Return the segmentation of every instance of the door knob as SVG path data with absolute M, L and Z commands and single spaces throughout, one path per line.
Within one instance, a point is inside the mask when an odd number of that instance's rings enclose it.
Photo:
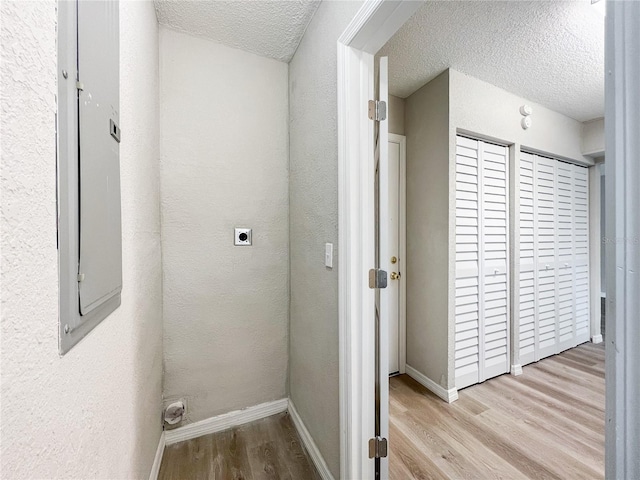
M 401 276 L 401 274 L 399 272 L 391 272 L 390 278 L 393 280 L 399 280 Z

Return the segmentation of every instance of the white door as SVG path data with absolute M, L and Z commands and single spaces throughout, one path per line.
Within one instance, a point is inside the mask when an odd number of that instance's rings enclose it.
M 590 340 L 590 314 L 589 291 L 589 212 L 588 208 L 589 202 L 588 168 L 576 165 L 572 165 L 574 201 L 574 268 L 575 290 L 575 331 L 576 335 L 575 344 L 580 344 Z
M 576 340 L 574 314 L 574 287 L 575 283 L 574 272 L 574 207 L 574 195 L 572 165 L 561 161 L 557 161 L 556 170 L 556 231 L 557 253 L 557 312 L 559 352 L 577 345 Z
M 458 135 L 456 150 L 456 219 L 455 346 L 455 364 L 456 386 L 459 389 L 507 372 L 509 368 L 509 341 L 508 214 L 508 151 L 506 147 L 464 137 Z
M 520 181 L 520 276 L 518 285 L 520 298 L 520 332 L 519 343 L 521 364 L 525 365 L 573 347 L 589 340 L 589 278 L 588 169 L 559 160 L 523 152 L 521 156 L 519 177 Z
M 389 364 L 388 374 L 404 373 L 404 365 L 405 329 L 403 301 L 405 289 L 404 285 L 405 279 L 404 274 L 406 262 L 404 255 L 404 205 L 405 201 L 404 190 L 405 146 L 405 137 L 397 135 L 390 134 L 388 146 L 388 163 L 380 163 L 380 260 L 381 268 L 388 272 L 389 280 L 387 288 L 381 291 L 381 315 L 385 315 L 388 319 Z
M 518 343 L 520 355 L 520 361 L 522 365 L 532 363 L 536 358 L 538 348 L 537 305 L 537 239 L 536 206 L 535 173 L 536 167 L 534 155 L 522 151 L 520 158 L 519 182 L 520 190 L 520 220 L 519 229 L 520 251 L 519 259 L 520 267 L 518 282 L 519 294 L 519 336 Z
M 508 147 L 479 141 L 481 156 L 481 179 L 480 183 L 481 195 L 481 255 L 483 276 L 481 279 L 483 295 L 482 326 L 482 338 L 481 381 L 509 372 L 509 310 L 509 288 L 508 207 Z
M 557 260 L 556 216 L 557 212 L 556 191 L 556 160 L 536 156 L 536 174 L 535 183 L 537 199 L 536 221 L 537 225 L 537 264 L 538 314 L 538 353 L 536 360 L 558 353 L 558 333 L 556 313 L 557 301 L 556 282 Z

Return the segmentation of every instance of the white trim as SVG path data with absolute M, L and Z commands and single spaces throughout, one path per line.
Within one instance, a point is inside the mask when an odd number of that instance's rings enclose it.
M 637 27 L 640 20 L 640 2 L 613 1 L 606 4 L 605 53 L 605 117 L 606 171 L 605 179 L 606 231 L 606 285 L 608 297 L 606 304 L 606 348 L 605 363 L 606 393 L 605 478 L 610 479 L 640 479 L 640 461 L 638 455 L 640 448 L 640 400 L 637 395 L 640 390 L 640 324 L 637 319 L 640 308 L 640 287 L 638 283 L 638 266 L 640 262 L 640 250 L 637 244 L 640 234 L 637 206 L 640 201 L 640 165 L 638 161 L 640 154 L 639 122 L 638 113 L 640 106 L 640 82 L 638 75 L 640 68 L 640 31 Z
M 595 344 L 598 344 L 603 342 L 603 336 L 600 334 L 593 336 L 591 341 Z
M 458 392 L 456 388 L 446 389 L 435 382 L 409 365 L 406 365 L 406 373 L 412 378 L 432 392 L 446 402 L 451 403 L 458 399 Z
M 165 432 L 163 431 L 160 436 L 158 445 L 150 473 L 149 480 L 157 480 L 159 473 L 162 461 L 164 451 L 166 444 L 165 436 Z
M 586 152 L 583 152 L 582 155 L 586 157 L 589 157 L 595 160 L 597 158 L 605 155 L 605 150 L 601 149 L 598 149 L 590 151 Z
M 367 103 L 374 95 L 373 74 L 373 56 L 423 4 L 413 1 L 370 0 L 363 5 L 337 41 L 338 142 L 339 248 L 342 260 L 339 264 L 339 343 L 340 427 L 341 479 L 373 478 L 374 464 L 368 457 L 368 439 L 372 438 L 374 430 L 374 372 L 373 325 L 374 305 L 373 291 L 368 288 L 368 269 L 374 266 L 373 187 L 374 183 L 373 158 L 373 126 L 367 116 Z
M 373 56 L 356 51 L 343 44 L 338 43 L 338 55 L 339 201 L 339 251 L 342 255 L 339 265 L 339 356 L 341 448 L 341 479 L 373 478 L 373 463 L 368 460 L 366 445 L 368 438 L 372 438 L 374 430 L 373 365 L 373 346 L 372 327 L 367 328 L 370 322 L 363 322 L 364 318 L 373 319 L 373 291 L 367 288 L 367 268 L 373 267 L 373 218 L 362 214 L 363 211 L 372 211 L 373 199 L 373 188 L 367 189 L 368 185 L 373 185 L 372 173 L 363 164 L 368 155 L 367 145 L 373 146 L 373 130 L 368 128 L 366 114 L 358 115 L 358 109 L 365 106 L 369 94 L 373 92 L 373 82 L 366 79 L 373 78 Z M 356 93 L 348 86 L 354 82 L 358 85 Z M 363 9 L 372 4 L 364 3 Z M 370 362 L 371 368 L 363 367 Z
M 523 371 L 522 365 L 518 364 L 514 364 L 516 365 L 511 365 L 511 369 L 510 371 L 511 375 L 516 376 L 522 375 Z
M 233 411 L 180 427 L 176 429 L 165 431 L 165 444 L 169 445 L 228 429 L 232 427 L 248 423 L 273 415 L 287 411 L 288 405 L 288 398 L 268 402 L 240 410 Z
M 588 205 L 589 261 L 589 294 L 590 338 L 602 338 L 601 331 L 601 297 L 599 294 L 602 288 L 601 261 L 601 251 L 603 232 L 601 232 L 601 164 L 597 164 L 588 169 Z
M 335 480 L 329 469 L 320 451 L 297 411 L 292 401 L 289 398 L 288 405 L 288 411 L 294 425 L 302 441 L 307 452 L 311 458 L 318 472 L 323 480 Z

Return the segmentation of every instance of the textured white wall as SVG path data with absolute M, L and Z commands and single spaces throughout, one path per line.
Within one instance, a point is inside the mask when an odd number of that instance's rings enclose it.
M 165 399 L 186 398 L 188 409 L 187 422 L 196 421 L 232 410 L 286 397 L 288 322 L 288 131 L 287 64 L 248 53 L 160 27 L 162 226 L 164 284 Z M 234 227 L 253 227 L 253 247 L 237 247 L 233 244 Z
M 521 144 L 523 148 L 531 148 L 558 157 L 576 160 L 589 160 L 582 156 L 582 123 L 566 116 L 480 80 L 454 70 L 449 70 L 450 80 L 451 126 L 455 129 L 463 129 L 478 135 L 491 137 L 506 144 L 513 143 Z M 531 116 L 532 126 L 527 130 L 522 129 L 520 122 L 522 118 L 518 108 L 525 103 L 532 106 L 533 112 Z
M 309 26 L 289 66 L 290 124 L 290 228 L 291 270 L 290 339 L 290 395 L 299 413 L 310 432 L 335 478 L 339 478 L 340 452 L 338 335 L 338 271 L 339 253 L 336 249 L 338 240 L 338 174 L 337 129 L 337 40 L 362 4 L 355 2 L 322 2 Z M 333 242 L 335 258 L 332 271 L 324 266 L 324 242 Z
M 592 155 L 603 156 L 605 149 L 605 127 L 604 118 L 600 118 L 583 123 L 582 134 L 582 149 L 583 153 Z
M 391 95 L 389 95 L 388 118 L 388 127 L 389 133 L 404 135 L 405 133 L 405 99 Z
M 449 196 L 449 72 L 445 72 L 406 99 L 407 175 L 407 262 L 406 272 L 407 282 L 407 364 L 411 366 L 445 388 L 451 388 L 448 379 L 448 302 L 448 282 L 449 214 L 447 208 Z
M 56 236 L 56 145 L 55 141 L 56 83 L 56 1 L 23 2 L 3 1 L 1 35 L 2 52 L 1 181 L 2 312 L 1 369 L 2 409 L 2 478 L 148 478 L 161 430 L 162 325 L 159 194 L 158 111 L 158 54 L 157 23 L 152 2 L 121 2 L 120 20 L 121 38 L 121 170 L 123 241 L 123 282 L 122 305 L 64 357 L 58 356 L 58 286 Z

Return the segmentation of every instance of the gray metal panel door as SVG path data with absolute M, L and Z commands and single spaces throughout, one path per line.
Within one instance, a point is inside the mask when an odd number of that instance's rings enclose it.
M 119 66 L 118 1 L 78 1 L 79 125 L 80 227 L 79 290 L 81 314 L 85 315 L 122 291 L 121 212 L 119 158 Z

